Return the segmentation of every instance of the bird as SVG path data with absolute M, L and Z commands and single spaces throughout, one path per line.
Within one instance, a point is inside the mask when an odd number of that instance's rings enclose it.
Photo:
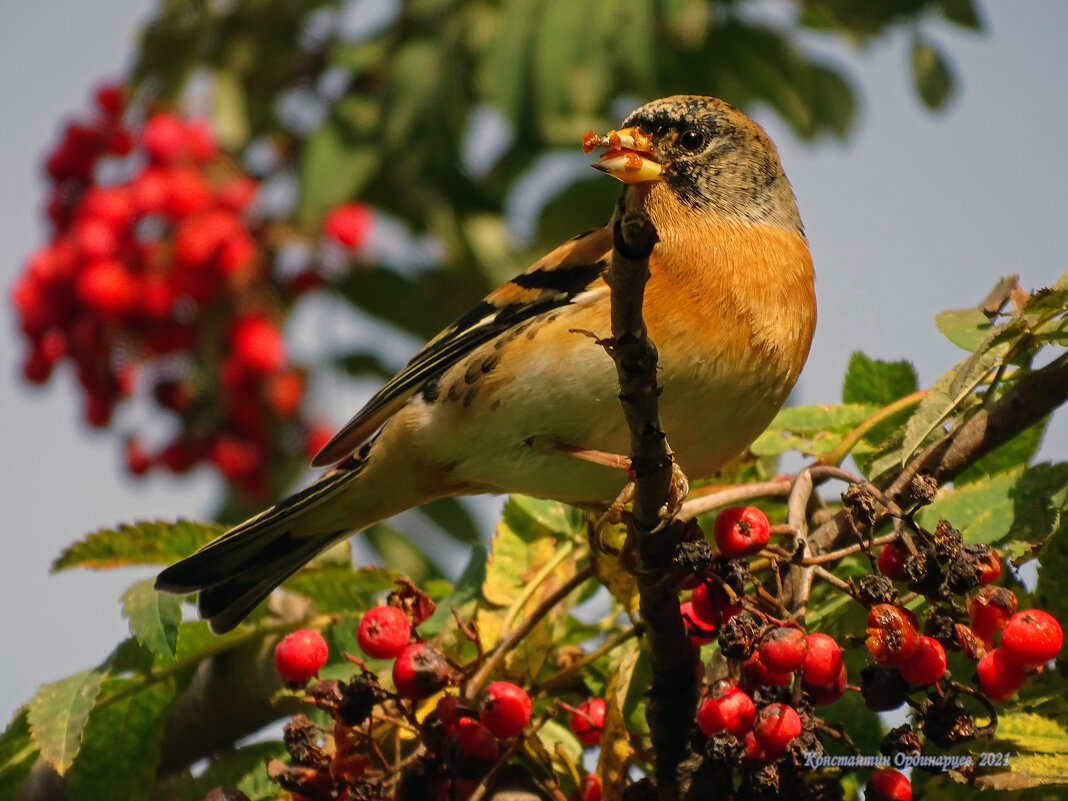
M 331 544 L 402 511 L 447 496 L 520 493 L 590 508 L 606 508 L 619 494 L 628 479 L 625 469 L 581 454 L 626 454 L 629 442 L 614 364 L 598 339 L 610 336 L 610 299 L 605 277 L 611 258 L 613 221 L 629 209 L 644 208 L 656 230 L 643 309 L 648 334 L 659 351 L 660 416 L 678 467 L 689 477 L 709 476 L 748 447 L 785 402 L 807 358 L 816 322 L 813 264 L 794 194 L 772 141 L 759 125 L 725 101 L 700 95 L 675 95 L 643 104 L 607 135 L 586 134 L 584 150 L 604 149 L 593 166 L 624 183 L 607 225 L 577 234 L 496 289 L 430 341 L 320 450 L 311 464 L 330 468 L 312 483 L 161 571 L 154 584 L 158 590 L 197 597 L 198 612 L 216 634 L 232 630 L 276 587 Z

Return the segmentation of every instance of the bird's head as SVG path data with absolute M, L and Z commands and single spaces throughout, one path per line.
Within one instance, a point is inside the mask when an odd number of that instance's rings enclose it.
M 731 105 L 712 97 L 681 95 L 653 101 L 635 110 L 623 122 L 623 127 L 601 136 L 588 132 L 583 139 L 583 150 L 605 149 L 593 166 L 628 184 L 663 184 L 693 210 L 753 221 L 770 222 L 800 232 L 801 227 L 793 195 L 773 143 L 761 127 Z

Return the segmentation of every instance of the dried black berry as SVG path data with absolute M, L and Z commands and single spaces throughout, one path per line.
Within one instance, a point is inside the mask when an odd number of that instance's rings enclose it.
M 943 594 L 942 589 L 944 578 L 941 567 L 933 551 L 928 549 L 921 549 L 915 554 L 910 555 L 905 561 L 905 571 L 909 588 L 914 591 L 927 596 L 939 596 Z
M 718 639 L 721 652 L 726 659 L 744 660 L 749 657 L 761 636 L 766 626 L 760 619 L 750 612 L 743 610 L 726 621 L 721 628 Z
M 909 689 L 909 685 L 895 667 L 879 665 L 869 665 L 861 670 L 861 692 L 867 706 L 874 711 L 886 711 L 898 708 L 905 702 Z
M 698 540 L 682 542 L 676 547 L 673 559 L 676 568 L 687 573 L 699 573 L 704 571 L 709 567 L 712 551 L 710 544 L 705 538 Z
M 892 757 L 899 753 L 909 755 L 917 755 L 921 753 L 922 745 L 919 735 L 906 723 L 889 731 L 882 739 L 879 746 L 881 754 Z
M 966 621 L 966 616 L 950 607 L 938 606 L 930 612 L 924 623 L 923 634 L 937 640 L 946 650 L 961 650 L 955 626 L 957 622 Z
M 854 590 L 856 599 L 867 608 L 884 603 L 892 603 L 896 594 L 892 581 L 884 576 L 878 575 L 867 575 L 854 583 Z

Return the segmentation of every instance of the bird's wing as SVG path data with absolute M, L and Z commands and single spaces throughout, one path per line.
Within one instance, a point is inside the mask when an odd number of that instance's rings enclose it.
M 567 304 L 599 283 L 603 286 L 602 276 L 607 267 L 612 248 L 610 228 L 602 227 L 580 234 L 549 253 L 521 274 L 498 288 L 424 346 L 403 369 L 386 384 L 319 452 L 312 461 L 313 466 L 329 466 L 347 457 L 403 406 L 418 389 L 478 347 L 526 321 Z

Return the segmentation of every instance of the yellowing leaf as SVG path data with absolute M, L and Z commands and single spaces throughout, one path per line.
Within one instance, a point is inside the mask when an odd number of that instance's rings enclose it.
M 71 765 L 80 747 L 84 727 L 102 686 L 106 673 L 95 667 L 64 679 L 42 686 L 29 703 L 29 720 L 31 735 L 42 756 L 57 773 L 63 775 Z
M 125 524 L 113 529 L 103 528 L 88 534 L 84 539 L 69 546 L 52 564 L 52 571 L 58 571 L 78 566 L 98 569 L 106 569 L 120 566 L 146 564 L 167 564 L 187 556 L 226 530 L 222 525 L 184 520 L 171 522 L 159 520 Z

